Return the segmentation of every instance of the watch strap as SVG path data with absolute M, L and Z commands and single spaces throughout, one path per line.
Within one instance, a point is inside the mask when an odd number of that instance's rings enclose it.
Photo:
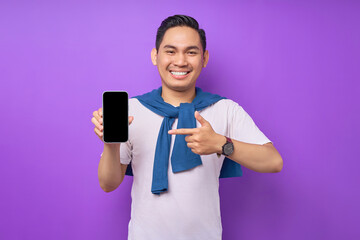
M 233 143 L 231 139 L 231 138 L 225 136 L 226 140 L 226 142 L 222 147 L 222 154 L 221 154 L 217 153 L 218 158 L 221 158 L 219 157 L 223 154 L 224 155 L 225 155 L 223 151 L 224 151 L 224 147 L 227 143 L 231 142 L 229 143 Z

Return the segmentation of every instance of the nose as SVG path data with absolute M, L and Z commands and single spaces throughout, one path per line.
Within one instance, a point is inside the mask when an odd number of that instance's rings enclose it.
M 187 66 L 187 62 L 186 55 L 182 53 L 178 53 L 180 54 L 176 54 L 176 56 L 174 56 L 173 64 L 176 66 L 180 67 Z

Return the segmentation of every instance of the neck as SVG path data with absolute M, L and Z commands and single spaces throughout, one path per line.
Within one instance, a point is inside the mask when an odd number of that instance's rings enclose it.
M 188 90 L 182 92 L 180 91 L 176 91 L 166 88 L 162 87 L 162 92 L 161 96 L 165 102 L 166 102 L 176 107 L 180 105 L 180 103 L 191 103 L 195 97 L 196 96 L 196 92 L 195 87 Z

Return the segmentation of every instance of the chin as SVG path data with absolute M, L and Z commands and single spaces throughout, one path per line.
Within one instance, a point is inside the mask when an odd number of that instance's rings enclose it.
M 186 91 L 195 87 L 195 84 L 186 84 L 182 83 L 178 84 L 173 84 L 163 83 L 167 88 L 175 91 L 182 92 Z

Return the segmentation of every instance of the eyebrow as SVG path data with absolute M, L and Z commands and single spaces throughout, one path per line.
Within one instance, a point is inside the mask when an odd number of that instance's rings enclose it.
M 199 50 L 200 51 L 199 47 L 198 47 L 194 45 L 195 46 L 188 46 L 185 50 L 187 51 L 192 49 Z M 175 46 L 171 45 L 165 45 L 164 48 L 168 48 L 177 49 Z

